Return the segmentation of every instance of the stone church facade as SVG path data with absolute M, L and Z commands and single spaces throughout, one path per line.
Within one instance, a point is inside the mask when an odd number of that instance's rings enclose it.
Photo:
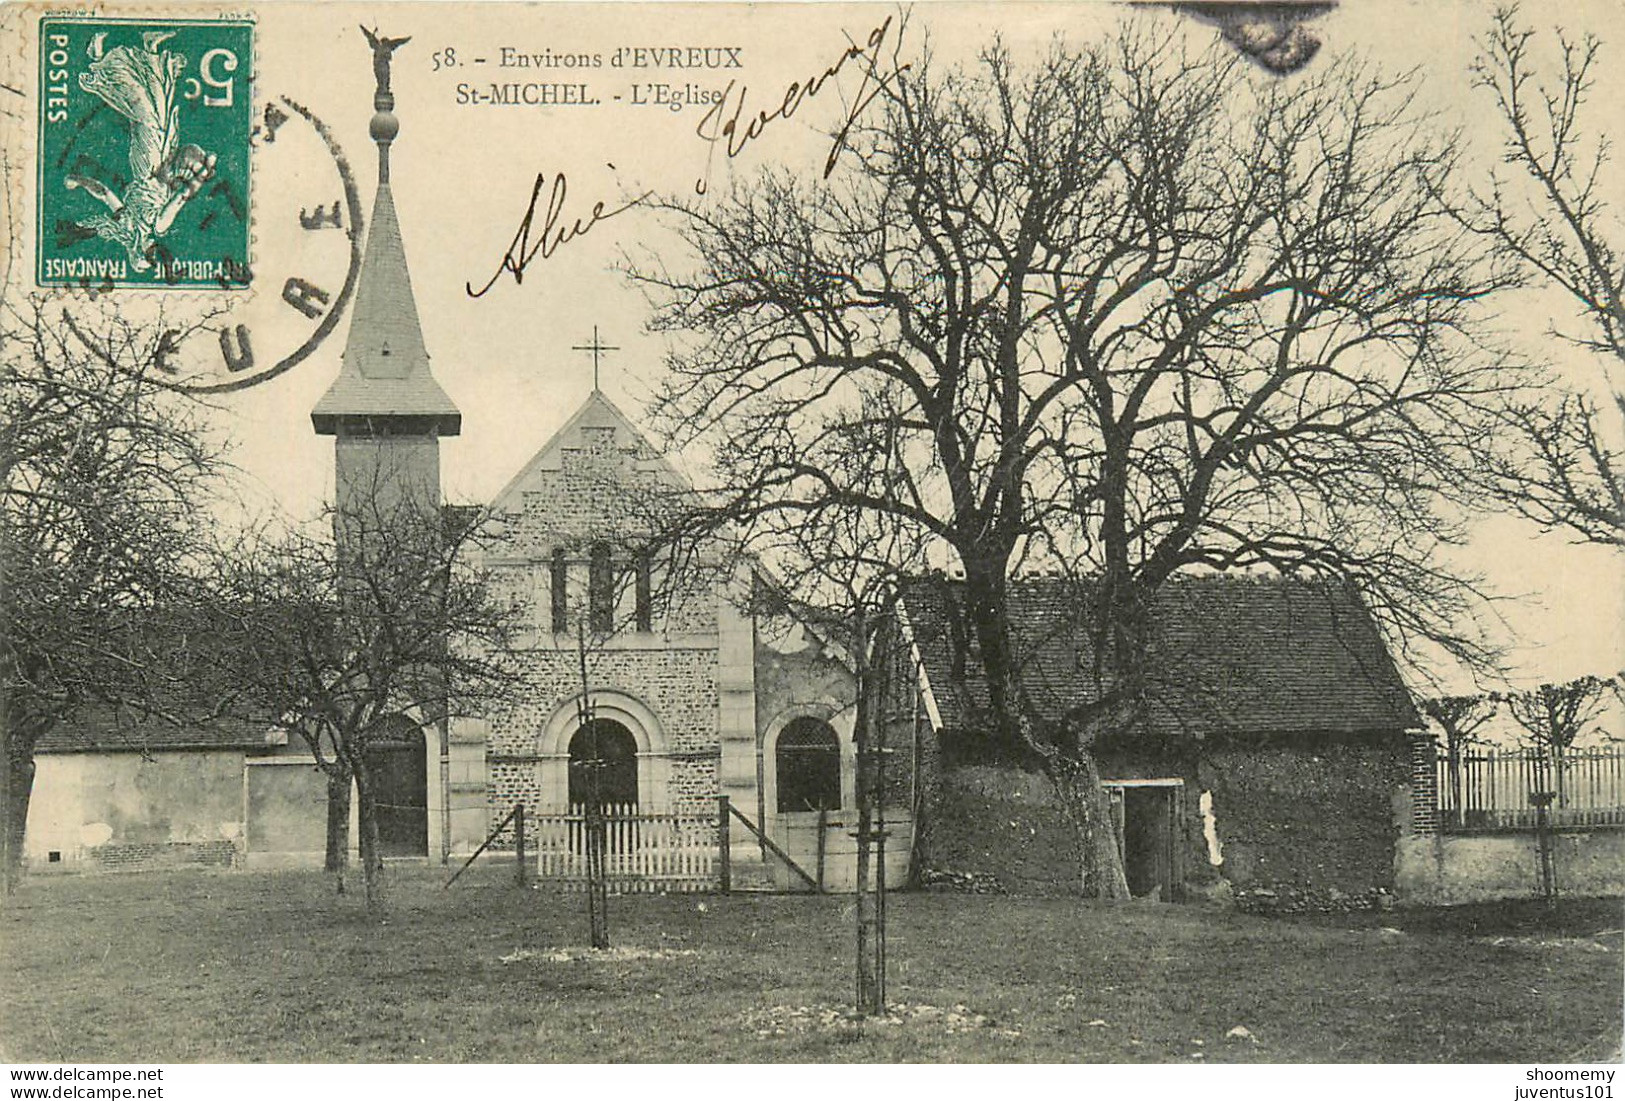
M 593 797 L 589 762 L 598 761 L 598 802 L 643 813 L 715 818 L 721 795 L 809 871 L 817 862 L 821 810 L 826 884 L 852 882 L 850 822 L 855 816 L 852 676 L 838 649 L 801 624 L 755 611 L 753 567 L 710 548 L 680 558 L 654 549 L 664 503 L 688 492 L 681 478 L 607 396 L 596 392 L 493 500 L 500 533 L 483 546 L 482 561 L 499 593 L 521 611 L 518 651 L 522 687 L 481 717 L 452 720 L 451 743 L 484 746 L 484 807 L 487 829 L 522 802 L 533 821 L 577 810 Z M 762 844 L 735 818 L 732 851 L 762 863 Z M 786 872 L 771 858 L 763 866 L 778 879 Z
M 402 818 L 398 853 L 448 860 L 481 846 L 518 804 L 540 828 L 596 803 L 623 815 L 668 815 L 716 823 L 724 795 L 739 814 L 730 816 L 736 852 L 764 857 L 772 847 L 751 833 L 741 816 L 798 860 L 822 854 L 833 886 L 852 875 L 839 869 L 850 840 L 841 824 L 853 806 L 852 679 L 835 651 L 795 624 L 762 622 L 750 612 L 754 574 L 708 549 L 682 560 L 657 561 L 652 547 L 665 503 L 689 491 L 678 474 L 596 386 L 586 402 L 491 502 L 501 529 L 481 544 L 479 564 L 522 617 L 514 660 L 521 684 L 499 701 L 428 715 L 402 700 L 400 727 L 421 730 L 422 766 L 416 768 L 417 737 L 398 739 L 404 755 L 382 771 L 393 783 L 382 799 Z M 439 513 L 439 439 L 462 432 L 461 415 L 431 373 L 389 185 L 389 151 L 400 129 L 391 95 L 380 87 L 370 132 L 378 146 L 380 181 L 341 371 L 311 415 L 316 432 L 334 436 L 338 505 L 389 487 Z M 712 826 L 705 843 L 720 849 L 719 826 Z

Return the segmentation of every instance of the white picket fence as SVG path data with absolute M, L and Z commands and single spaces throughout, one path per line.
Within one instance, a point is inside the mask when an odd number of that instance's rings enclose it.
M 667 892 L 708 891 L 716 888 L 720 879 L 717 819 L 710 816 L 640 811 L 636 804 L 613 804 L 605 807 L 605 877 L 610 889 L 621 892 Z M 569 890 L 584 890 L 588 881 L 587 816 L 585 806 L 573 805 L 568 813 L 540 813 L 527 817 L 527 831 L 535 850 L 537 882 Z

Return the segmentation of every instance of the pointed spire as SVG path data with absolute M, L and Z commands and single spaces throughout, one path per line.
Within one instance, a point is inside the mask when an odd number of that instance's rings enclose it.
M 339 376 L 311 413 L 317 434 L 335 434 L 343 417 L 433 418 L 440 435 L 457 435 L 460 430 L 460 412 L 433 377 L 417 311 L 389 181 L 389 147 L 400 130 L 389 85 L 389 55 L 408 39 L 384 39 L 362 28 L 373 51 L 377 86 L 370 132 L 379 149 L 379 181 Z

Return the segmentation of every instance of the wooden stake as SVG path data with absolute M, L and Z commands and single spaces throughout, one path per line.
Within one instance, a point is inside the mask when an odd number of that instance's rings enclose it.
M 720 887 L 721 893 L 726 895 L 731 893 L 731 869 L 730 814 L 729 795 L 718 795 L 718 840 Z

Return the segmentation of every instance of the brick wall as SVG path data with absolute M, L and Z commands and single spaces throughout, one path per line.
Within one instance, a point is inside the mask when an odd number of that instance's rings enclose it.
M 88 850 L 87 854 L 100 869 L 111 871 L 130 871 L 179 866 L 208 866 L 231 867 L 236 862 L 237 850 L 234 842 L 227 840 L 218 841 L 126 844 L 105 844 Z
M 1409 741 L 1410 792 L 1409 825 L 1413 833 L 1424 835 L 1437 833 L 1439 828 L 1438 797 L 1435 742 L 1432 736 L 1424 732 L 1413 732 Z

